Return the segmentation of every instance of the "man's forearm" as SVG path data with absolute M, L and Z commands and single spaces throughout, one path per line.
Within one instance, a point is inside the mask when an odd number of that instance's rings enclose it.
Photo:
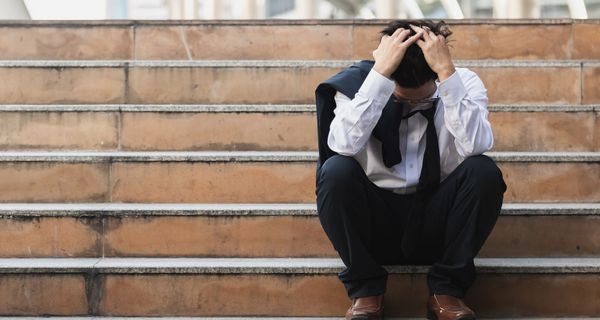
M 487 100 L 486 90 L 482 82 L 476 74 L 470 70 L 462 74 L 456 72 L 440 83 L 439 88 L 442 101 L 444 105 L 444 119 L 446 127 L 455 138 L 455 143 L 458 153 L 465 157 L 472 155 L 479 154 L 490 150 L 493 144 L 493 136 L 490 123 L 487 119 Z
M 336 101 L 335 116 L 330 126 L 330 130 L 328 138 L 328 144 L 331 149 L 341 154 L 350 155 L 355 154 L 361 150 L 367 142 L 371 133 L 380 117 L 382 111 L 390 97 L 393 93 L 395 88 L 395 82 L 378 73 L 372 69 L 353 99 L 351 99 L 339 92 L 336 95 Z

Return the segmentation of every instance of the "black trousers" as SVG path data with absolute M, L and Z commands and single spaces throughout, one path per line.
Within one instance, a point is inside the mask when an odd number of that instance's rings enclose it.
M 338 276 L 344 285 L 350 298 L 381 294 L 385 292 L 388 273 L 382 266 L 411 264 L 432 265 L 426 278 L 430 294 L 445 294 L 462 298 L 475 279 L 476 272 L 473 260 L 493 228 L 499 215 L 506 187 L 501 172 L 493 160 L 483 155 L 468 157 L 443 181 L 425 206 L 423 221 L 417 246 L 411 257 L 404 257 L 400 249 L 400 241 L 407 222 L 407 212 L 415 195 L 400 195 L 379 187 L 369 180 L 359 163 L 352 156 L 334 155 L 326 160 L 317 172 L 317 209 L 321 225 L 346 267 Z

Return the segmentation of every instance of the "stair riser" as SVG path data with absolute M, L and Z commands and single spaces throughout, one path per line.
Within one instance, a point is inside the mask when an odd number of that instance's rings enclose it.
M 339 257 L 326 236 L 316 216 L 209 217 L 205 216 L 141 216 L 137 217 L 27 217 L 15 219 L 7 218 L 0 220 L 0 257 L 97 257 L 101 256 L 116 257 L 184 257 Z M 590 216 L 501 216 L 495 228 L 480 253 L 479 257 L 558 257 L 595 256 L 600 251 L 600 217 Z
M 74 68 L 70 67 L 28 68 L 22 68 L 0 67 L 0 76 L 5 81 L 0 91 L 1 98 L 0 103 L 62 103 L 78 102 L 85 103 L 120 103 L 125 101 L 125 70 L 121 68 Z
M 234 25 L 225 23 L 163 24 L 158 25 L 129 23 L 119 25 L 98 23 L 91 25 L 64 24 L 59 27 L 52 23 L 30 27 L 15 25 L 2 27 L 3 37 L 0 41 L 0 59 L 8 60 L 31 59 L 46 59 L 51 60 L 74 59 L 91 60 L 148 59 L 152 60 L 169 59 L 185 60 L 192 59 L 355 59 L 372 57 L 372 51 L 378 46 L 378 32 L 385 26 L 385 22 L 370 23 L 334 22 L 326 19 L 325 23 L 317 22 L 294 24 L 288 23 L 241 23 Z M 450 22 L 453 31 L 451 49 L 454 57 L 460 59 L 596 59 L 600 53 L 600 40 L 597 40 L 598 25 L 592 23 L 532 24 L 528 25 L 491 22 L 487 24 L 462 22 L 458 24 Z M 527 42 L 514 42 L 515 38 L 531 40 Z M 298 42 L 296 38 L 299 33 L 304 41 Z
M 0 67 L 0 77 L 6 81 L 0 89 L 1 103 L 197 103 L 314 103 L 314 92 L 317 85 L 342 69 L 337 67 L 133 67 L 8 67 Z M 596 89 L 600 82 L 600 67 L 584 66 L 582 70 L 579 66 L 541 67 L 473 67 L 469 68 L 479 74 L 487 88 L 490 103 L 592 104 L 600 102 L 600 94 Z
M 298 113 L 220 113 L 110 112 L 2 112 L 0 116 L 0 147 L 11 150 L 57 149 L 106 150 L 142 150 L 263 150 L 267 151 L 288 150 L 317 150 L 316 115 L 310 112 Z M 591 112 L 490 112 L 489 117 L 494 133 L 494 151 L 600 151 L 600 113 Z
M 225 275 L 171 274 L 149 275 L 136 274 L 108 275 L 102 274 L 88 279 L 86 292 L 86 278 L 82 275 L 38 275 L 19 274 L 0 276 L 0 296 L 4 302 L 0 307 L 0 315 L 32 315 L 43 314 L 66 315 L 82 315 L 90 313 L 109 316 L 323 316 L 342 316 L 350 302 L 341 283 L 335 274 L 299 275 Z M 482 316 L 504 317 L 519 316 L 600 316 L 600 307 L 592 297 L 600 295 L 600 277 L 596 274 L 481 274 L 469 292 L 466 301 Z M 389 278 L 385 304 L 387 316 L 424 316 L 427 294 L 425 274 L 411 275 L 391 274 Z
M 0 147 L 7 150 L 28 149 L 68 149 L 101 150 L 118 148 L 119 132 L 118 126 L 120 114 L 113 112 L 1 112 L 0 117 Z
M 294 26 L 230 26 L 206 27 L 143 27 L 136 29 L 136 58 L 153 60 L 168 59 L 313 59 L 372 59 L 372 52 L 379 44 L 378 32 L 384 28 L 385 24 L 366 26 L 356 25 L 352 27 L 328 25 Z M 593 45 L 596 41 L 586 42 L 584 36 L 592 36 L 598 29 L 597 25 L 589 24 L 578 24 L 573 26 L 563 25 L 550 26 L 488 25 L 451 25 L 452 35 L 451 50 L 452 56 L 457 59 L 593 59 L 597 50 Z M 532 39 L 529 45 L 519 45 L 514 43 L 514 36 Z M 302 43 L 293 40 L 296 34 L 302 34 Z M 207 42 L 211 43 L 211 47 L 203 46 Z M 575 43 L 567 43 L 570 38 Z
M 117 27 L 103 26 L 63 26 L 59 27 L 49 24 L 45 26 L 5 26 L 1 28 L 3 36 L 0 42 L 0 59 L 5 60 L 109 60 L 132 59 L 133 53 L 133 34 L 130 27 L 124 26 Z M 63 24 L 64 20 L 59 22 Z
M 3 275 L 0 275 L 0 298 L 3 302 L 0 306 L 0 314 L 17 316 L 26 315 L 84 315 L 88 313 L 88 300 L 86 296 L 86 291 L 85 276 L 81 275 L 61 274 L 29 274 Z
M 315 202 L 315 162 L 126 162 L 68 163 L 48 161 L 44 162 L 0 162 L 0 202 L 175 202 L 224 203 L 266 203 L 296 202 L 311 203 Z M 504 198 L 505 202 L 600 202 L 600 190 L 597 185 L 600 174 L 600 163 L 557 163 L 507 162 L 500 164 L 508 188 Z

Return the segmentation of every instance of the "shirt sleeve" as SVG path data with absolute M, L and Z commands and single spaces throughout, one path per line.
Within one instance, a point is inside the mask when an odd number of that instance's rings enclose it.
M 463 157 L 481 154 L 487 151 L 491 150 L 494 141 L 491 126 L 488 120 L 488 112 L 487 108 L 488 102 L 487 91 L 481 79 L 472 71 L 465 68 L 463 73 L 456 71 L 448 78 L 440 82 L 438 87 L 445 111 L 444 116 L 445 125 L 455 138 L 455 145 L 459 154 Z
M 369 138 L 381 115 L 382 111 L 390 97 L 393 93 L 395 88 L 395 81 L 382 75 L 372 68 L 353 99 L 352 99 L 338 91 L 335 95 L 336 108 L 334 110 L 335 116 L 331 123 L 327 142 L 330 149 L 340 154 L 351 156 L 356 154 L 364 148 Z

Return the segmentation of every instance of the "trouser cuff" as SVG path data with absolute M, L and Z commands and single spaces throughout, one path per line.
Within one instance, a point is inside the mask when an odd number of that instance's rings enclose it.
M 382 277 L 373 278 L 361 280 L 347 281 L 346 282 L 342 281 L 347 291 L 348 296 L 351 298 L 356 298 L 361 297 L 378 295 L 382 294 L 386 291 L 387 279 L 387 275 Z

